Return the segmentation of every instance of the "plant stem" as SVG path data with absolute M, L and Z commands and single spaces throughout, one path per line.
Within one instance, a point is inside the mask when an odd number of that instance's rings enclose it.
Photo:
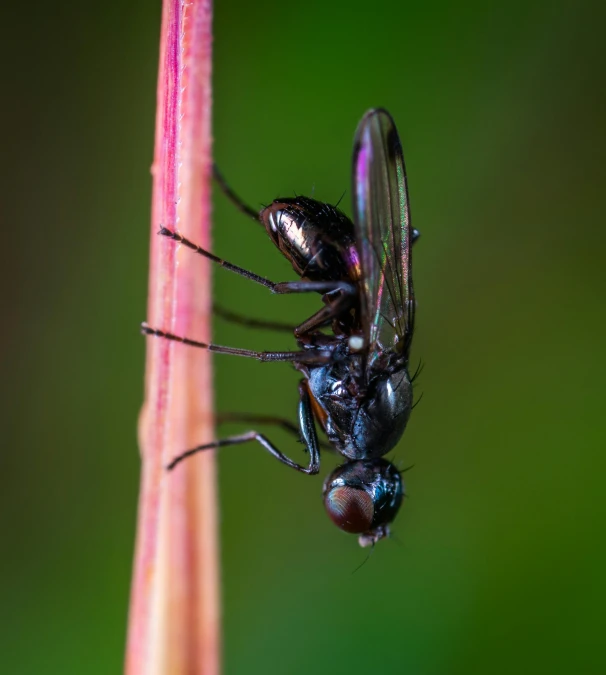
M 147 338 L 145 400 L 140 419 L 139 432 L 142 462 L 141 486 L 125 670 L 128 675 L 218 675 L 220 668 L 219 550 L 217 534 L 216 479 L 214 452 L 204 453 L 170 473 L 163 468 L 175 454 L 214 438 L 214 420 L 210 355 L 206 352 L 154 338 Z M 211 29 L 212 7 L 211 0 L 163 0 L 153 182 L 149 292 L 147 321 L 152 325 L 207 342 L 210 338 L 210 264 L 157 234 L 161 224 L 174 228 L 206 248 L 210 248 L 211 118 Z

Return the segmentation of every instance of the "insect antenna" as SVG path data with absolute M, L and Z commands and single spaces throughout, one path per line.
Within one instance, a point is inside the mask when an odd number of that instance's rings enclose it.
M 335 206 L 336 209 L 338 207 L 340 203 L 343 199 L 347 191 L 346 189 L 342 194 L 341 196 L 334 206 Z

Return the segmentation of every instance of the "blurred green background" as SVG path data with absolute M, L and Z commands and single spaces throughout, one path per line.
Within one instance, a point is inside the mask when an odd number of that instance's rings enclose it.
M 360 115 L 370 106 L 387 106 L 398 124 L 406 153 L 414 223 L 423 233 L 414 258 L 419 307 L 413 359 L 426 362 L 417 391 L 425 394 L 394 457 L 403 465 L 416 465 L 406 476 L 409 497 L 394 527 L 397 541 L 382 542 L 365 566 L 352 575 L 365 556 L 354 538 L 335 529 L 323 512 L 320 478 L 309 479 L 286 469 L 256 448 L 235 448 L 220 455 L 226 673 L 402 673 L 420 675 L 527 673 L 605 673 L 606 608 L 604 356 L 604 18 L 603 2 L 318 2 L 236 2 L 217 2 L 215 28 L 215 147 L 217 160 L 234 187 L 253 205 L 298 192 L 335 202 L 350 185 L 351 140 Z M 145 342 L 137 330 L 146 310 L 148 238 L 160 3 L 110 1 L 103 3 L 12 3 L 4 12 L 2 184 L 2 454 L 0 589 L 1 605 L 0 660 L 2 673 L 108 674 L 122 669 L 138 484 L 137 415 L 141 404 Z M 288 366 L 215 358 L 218 409 L 295 416 L 297 375 Z M 277 281 L 292 278 L 292 272 L 264 235 L 216 195 L 214 239 L 216 253 Z M 300 319 L 318 299 L 278 298 L 218 270 L 214 295 L 224 305 L 263 317 Z M 215 340 L 235 346 L 291 348 L 288 338 L 216 323 Z M 294 457 L 301 449 L 275 429 L 270 436 Z M 336 462 L 325 456 L 323 476 Z

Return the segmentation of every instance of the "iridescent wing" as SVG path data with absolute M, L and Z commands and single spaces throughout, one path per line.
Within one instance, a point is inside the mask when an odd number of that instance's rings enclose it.
M 388 112 L 382 109 L 374 109 L 365 114 L 356 131 L 353 156 L 354 221 L 356 234 L 356 243 L 362 271 L 361 292 L 362 322 L 368 347 L 368 362 L 371 366 L 376 357 L 386 350 L 397 351 L 407 360 L 413 334 L 415 305 L 411 264 L 412 232 L 410 220 L 406 174 L 401 143 L 394 123 Z

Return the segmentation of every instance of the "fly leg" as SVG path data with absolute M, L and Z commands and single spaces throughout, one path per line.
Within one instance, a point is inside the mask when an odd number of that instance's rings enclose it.
M 288 332 L 290 335 L 301 336 L 292 325 L 279 322 L 261 320 L 244 316 L 230 311 L 216 305 L 213 305 L 213 313 L 226 321 L 256 329 L 275 330 L 273 331 Z M 313 348 L 322 349 L 323 347 L 330 346 L 334 341 L 321 332 L 311 331 L 305 333 L 305 344 L 308 349 Z
M 291 460 L 273 445 L 266 436 L 253 430 L 239 435 L 235 435 L 193 448 L 177 456 L 166 467 L 169 471 L 186 458 L 203 451 L 233 445 L 237 445 L 251 441 L 256 441 L 275 458 L 295 470 L 311 475 L 319 473 L 320 455 L 317 433 L 314 424 L 310 398 L 306 385 L 302 382 L 299 387 L 300 396 L 299 407 L 299 421 L 301 437 L 310 456 L 308 466 L 306 467 Z
M 279 322 L 260 320 L 244 316 L 226 309 L 216 304 L 213 307 L 213 314 L 226 321 L 242 325 L 249 327 L 286 332 L 293 334 L 294 328 L 292 325 Z
M 197 245 L 179 233 L 162 226 L 159 231 L 160 235 L 165 236 L 189 248 L 195 252 L 207 258 L 228 270 L 266 287 L 274 294 L 284 294 L 309 292 L 328 293 L 340 290 L 345 295 L 355 296 L 356 290 L 354 285 L 345 281 L 302 281 L 274 282 L 222 259 Z
M 238 423 L 247 423 L 265 425 L 270 425 L 280 427 L 291 434 L 297 437 L 298 440 L 301 440 L 299 427 L 294 423 L 287 419 L 274 416 L 264 415 L 260 415 L 245 413 L 219 413 L 216 417 L 217 424 L 229 423 L 233 422 Z
M 178 243 L 182 244 L 197 253 L 209 259 L 224 268 L 272 290 L 277 284 L 267 279 L 218 257 L 210 252 L 202 248 L 178 233 L 161 225 L 159 232 L 160 235 L 165 236 Z
M 287 294 L 292 293 L 315 292 L 325 294 L 340 291 L 335 300 L 308 319 L 294 330 L 297 337 L 311 332 L 315 329 L 325 325 L 341 313 L 348 310 L 355 301 L 357 291 L 355 285 L 346 281 L 294 281 L 277 283 L 222 259 L 197 245 L 179 233 L 162 226 L 158 233 L 187 247 L 228 270 L 246 278 L 267 288 L 274 294 Z
M 227 197 L 242 213 L 259 222 L 259 212 L 254 210 L 253 208 L 249 206 L 236 194 L 228 184 L 216 165 L 217 164 L 213 164 L 213 176 L 216 181 L 223 192 Z
M 291 362 L 300 364 L 319 365 L 327 363 L 331 360 L 331 350 L 314 348 L 298 351 L 285 351 L 281 352 L 257 351 L 235 348 L 197 341 L 153 328 L 144 323 L 141 326 L 141 333 L 181 343 L 186 345 L 204 349 L 214 352 L 252 358 L 264 362 Z
M 355 291 L 352 293 L 342 293 L 337 296 L 336 299 L 323 306 L 320 310 L 299 325 L 294 330 L 294 335 L 298 338 L 310 333 L 330 323 L 333 319 L 338 317 L 351 308 L 355 301 Z
M 294 329 L 295 337 L 300 337 L 310 333 L 329 323 L 334 319 L 350 309 L 355 303 L 357 296 L 357 290 L 354 284 L 344 281 L 295 281 L 276 284 L 273 292 L 281 294 L 286 293 L 317 292 L 327 294 L 330 302 Z
M 288 419 L 272 416 L 243 413 L 218 413 L 216 419 L 218 424 L 228 423 L 232 422 L 237 423 L 247 423 L 265 425 L 270 425 L 279 427 L 296 437 L 299 442 L 303 442 L 301 436 L 301 432 L 299 427 Z M 318 440 L 319 446 L 323 449 L 333 451 L 334 449 L 332 445 L 326 441 Z

